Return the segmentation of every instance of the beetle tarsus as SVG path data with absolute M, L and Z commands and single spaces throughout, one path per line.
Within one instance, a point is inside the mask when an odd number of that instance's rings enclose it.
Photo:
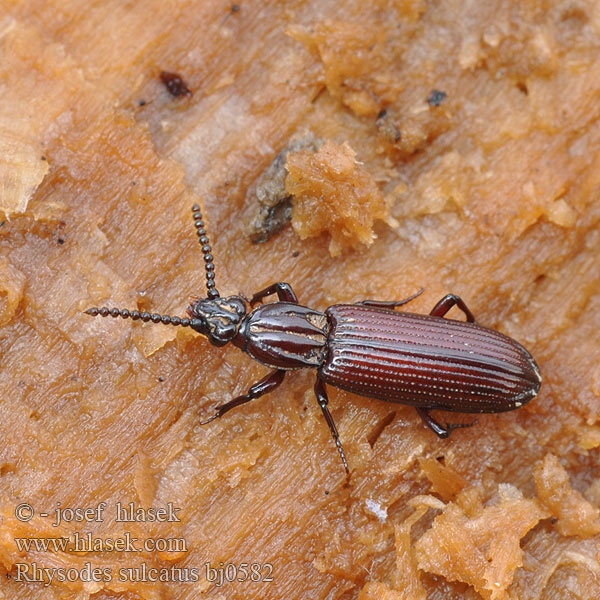
M 475 318 L 470 310 L 466 305 L 462 298 L 454 294 L 448 294 L 437 303 L 430 313 L 431 316 L 440 317 L 444 317 L 449 310 L 456 305 L 459 309 L 463 311 L 466 317 L 466 322 L 475 322 Z
M 448 430 L 448 434 L 449 436 L 451 432 L 456 429 L 467 428 L 474 426 L 478 421 L 479 420 L 475 419 L 471 422 L 467 423 L 446 423 L 446 429 Z
M 215 414 L 211 417 L 200 423 L 201 426 L 209 423 L 222 416 L 230 410 L 253 400 L 272 391 L 280 385 L 285 377 L 285 370 L 275 370 L 253 385 L 252 385 L 247 394 L 237 397 L 222 405 L 216 407 Z
M 318 377 L 314 387 L 315 394 L 331 432 L 340 455 L 347 475 L 350 476 L 350 472 L 347 460 L 340 440 L 338 431 L 332 416 L 328 408 L 328 397 L 324 383 Z
M 477 423 L 477 419 L 470 423 L 459 423 L 453 424 L 447 423 L 444 425 L 441 424 L 433 418 L 428 409 L 420 407 L 416 407 L 417 412 L 426 425 L 439 437 L 443 439 L 448 438 L 453 430 L 463 428 L 471 427 Z

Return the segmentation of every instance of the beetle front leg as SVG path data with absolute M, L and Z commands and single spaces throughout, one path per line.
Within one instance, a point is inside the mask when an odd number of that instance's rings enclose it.
M 470 423 L 462 423 L 442 425 L 434 419 L 426 408 L 416 407 L 417 412 L 426 425 L 441 438 L 448 438 L 453 430 L 457 429 L 470 427 L 476 424 L 477 420 Z
M 350 471 L 335 423 L 331 414 L 327 406 L 328 404 L 328 397 L 324 383 L 319 378 L 318 377 L 314 387 L 315 394 L 324 416 L 330 429 L 335 442 L 344 465 L 347 475 L 350 475 Z
M 288 283 L 282 282 L 277 282 L 258 292 L 253 295 L 249 305 L 253 306 L 267 296 L 274 294 L 277 294 L 279 301 L 282 301 L 297 304 L 298 302 L 297 298 L 292 288 Z
M 231 409 L 246 403 L 272 391 L 280 385 L 285 377 L 285 370 L 277 370 L 272 372 L 256 383 L 250 388 L 247 394 L 238 397 L 222 405 L 216 407 L 216 413 L 211 417 L 199 424 L 204 425 L 222 416 Z
M 475 318 L 463 300 L 459 296 L 452 294 L 448 294 L 437 303 L 430 313 L 430 315 L 437 317 L 444 317 L 447 312 L 455 305 L 461 310 L 463 311 L 466 316 L 466 320 L 469 322 L 475 322 Z

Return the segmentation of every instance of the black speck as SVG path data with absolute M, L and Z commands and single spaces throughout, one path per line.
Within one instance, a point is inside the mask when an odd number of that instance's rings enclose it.
M 292 252 L 292 257 L 296 258 L 297 257 L 299 256 L 300 252 L 297 250 L 296 250 Z
M 132 181 L 131 184 L 132 186 L 136 186 L 137 182 L 136 181 Z
M 146 101 L 144 99 L 140 99 L 138 103 L 140 107 L 142 107 L 146 105 Z
M 65 241 L 63 238 L 58 238 L 57 242 L 58 242 L 59 245 L 63 245 Z
M 183 79 L 178 73 L 163 71 L 160 74 L 160 78 L 162 82 L 173 97 L 187 96 L 191 96 L 192 93 Z
M 330 492 L 327 490 L 325 490 L 325 495 L 329 495 Z
M 7 222 L 4 221 L 0 222 L 0 227 L 3 227 L 6 223 Z
M 42 154 L 41 159 L 43 161 L 47 161 L 47 160 L 46 156 L 43 156 Z
M 166 379 L 162 376 L 159 376 L 158 379 L 159 382 L 164 382 L 165 380 Z
M 443 101 L 447 98 L 447 94 L 443 91 L 437 90 L 432 90 L 427 100 L 430 106 L 440 106 Z
M 231 11 L 232 13 L 236 13 L 240 11 L 241 9 L 241 7 L 237 4 L 233 4 L 231 7 Z

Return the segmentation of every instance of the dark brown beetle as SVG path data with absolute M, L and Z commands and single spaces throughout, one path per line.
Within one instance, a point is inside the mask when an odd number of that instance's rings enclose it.
M 183 78 L 177 73 L 165 71 L 161 71 L 160 76 L 161 81 L 165 86 L 171 95 L 176 98 L 182 96 L 192 96 L 192 93 Z
M 259 291 L 250 300 L 238 295 L 222 298 L 215 286 L 213 257 L 199 206 L 194 204 L 193 217 L 204 255 L 208 291 L 207 298 L 194 300 L 187 310 L 189 319 L 116 308 L 89 308 L 86 314 L 119 317 L 191 328 L 208 338 L 213 345 L 222 346 L 230 342 L 263 364 L 276 369 L 253 385 L 247 393 L 217 407 L 214 415 L 200 424 L 207 424 L 232 409 L 272 391 L 282 383 L 286 371 L 310 367 L 317 369 L 316 396 L 333 436 L 347 473 L 349 469 L 334 421 L 328 409 L 327 384 L 365 396 L 414 406 L 422 419 L 440 438 L 448 437 L 453 429 L 474 424 L 439 424 L 428 412 L 433 409 L 472 413 L 497 413 L 519 408 L 534 398 L 540 389 L 542 379 L 536 362 L 526 349 L 508 336 L 476 324 L 473 315 L 460 297 L 450 294 L 439 301 L 428 316 L 393 310 L 417 297 L 423 290 L 401 301 L 380 301 L 366 300 L 355 304 L 330 306 L 324 313 L 298 304 L 296 296 L 289 284 L 280 282 Z M 466 322 L 442 318 L 455 305 L 466 314 Z M 278 301 L 255 307 L 264 297 L 277 294 Z

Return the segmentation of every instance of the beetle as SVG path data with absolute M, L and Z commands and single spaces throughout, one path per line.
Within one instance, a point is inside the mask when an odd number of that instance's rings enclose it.
M 160 79 L 172 96 L 176 98 L 184 95 L 190 97 L 192 93 L 184 80 L 178 73 L 165 71 L 161 71 L 160 75 Z
M 89 315 L 118 317 L 190 328 L 208 338 L 210 343 L 219 347 L 232 343 L 255 360 L 274 369 L 244 394 L 216 407 L 214 415 L 200 423 L 205 425 L 222 416 L 230 410 L 275 390 L 282 382 L 287 371 L 311 367 L 318 371 L 314 392 L 333 437 L 347 474 L 349 467 L 333 418 L 329 410 L 326 384 L 363 396 L 414 406 L 424 423 L 441 438 L 447 438 L 454 429 L 475 424 L 440 424 L 429 412 L 434 409 L 467 413 L 497 413 L 519 408 L 534 398 L 539 392 L 542 380 L 539 368 L 531 354 L 520 344 L 504 334 L 477 324 L 472 313 L 459 296 L 448 294 L 438 302 L 428 315 L 394 310 L 421 295 L 422 290 L 400 301 L 365 300 L 354 304 L 340 304 L 329 307 L 323 312 L 300 305 L 291 285 L 278 281 L 248 298 L 241 295 L 221 297 L 215 285 L 215 270 L 211 248 L 199 206 L 192 207 L 194 223 L 204 257 L 207 292 L 206 298 L 195 298 L 187 309 L 188 317 L 184 318 L 125 309 L 92 307 L 85 311 Z M 465 314 L 466 322 L 445 318 L 446 313 L 455 305 Z M 264 304 L 263 299 L 273 294 L 278 300 Z

